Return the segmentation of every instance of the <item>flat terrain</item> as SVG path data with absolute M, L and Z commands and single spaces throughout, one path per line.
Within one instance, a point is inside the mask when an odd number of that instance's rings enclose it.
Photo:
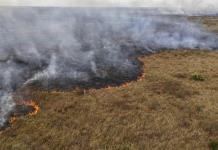
M 218 17 L 216 16 L 211 16 L 209 17 L 190 17 L 190 21 L 191 20 L 195 22 L 198 22 L 202 24 L 207 28 L 208 28 L 208 30 L 218 34 Z
M 144 64 L 144 75 L 141 80 L 135 81 L 123 86 L 86 91 L 78 90 L 67 92 L 59 92 L 33 91 L 29 98 L 36 100 L 40 107 L 40 112 L 35 116 L 30 117 L 26 116 L 18 118 L 13 126 L 0 133 L 0 150 L 16 149 L 17 150 L 45 150 L 50 149 L 54 150 L 87 149 L 113 149 L 126 150 L 130 149 L 163 150 L 187 149 L 206 150 L 215 145 L 218 138 L 218 52 L 214 51 L 169 50 L 152 55 L 139 58 Z M 201 18 L 191 18 L 195 21 L 200 21 L 212 31 L 218 31 L 218 19 L 214 17 L 209 17 Z

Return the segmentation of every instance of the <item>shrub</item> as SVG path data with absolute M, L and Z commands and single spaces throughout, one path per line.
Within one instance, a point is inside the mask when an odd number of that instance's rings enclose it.
M 214 141 L 210 141 L 210 143 L 208 145 L 211 150 L 218 150 L 218 140 Z
M 201 75 L 196 73 L 192 75 L 191 78 L 192 80 L 197 81 L 205 81 L 205 78 Z

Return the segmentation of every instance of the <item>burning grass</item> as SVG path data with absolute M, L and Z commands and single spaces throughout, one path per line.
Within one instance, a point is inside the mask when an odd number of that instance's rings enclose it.
M 78 89 L 74 91 L 59 92 L 49 91 L 33 91 L 29 98 L 32 99 L 40 99 L 40 112 L 34 117 L 18 117 L 15 124 L 0 134 L 0 142 L 5 144 L 0 144 L 0 149 L 72 149 L 76 148 L 81 149 L 119 149 L 123 148 L 130 149 L 198 149 L 202 150 L 209 149 L 209 142 L 218 138 L 216 125 L 218 104 L 217 101 L 218 78 L 217 74 L 218 62 L 218 52 L 167 51 L 140 59 L 145 64 L 143 68 L 144 72 L 139 81 L 134 81 L 119 87 L 113 88 L 114 87 L 99 89 L 82 91 Z M 200 83 L 189 79 L 194 72 L 198 72 L 208 78 Z
M 8 120 L 2 128 L 0 128 L 0 130 L 3 130 L 7 128 L 8 127 L 13 127 L 16 123 L 17 117 L 28 116 L 34 116 L 38 113 L 40 109 L 38 105 L 35 101 L 31 100 L 29 100 L 23 101 L 23 100 L 16 104 L 16 105 L 13 112 L 11 112 L 10 116 L 9 114 L 9 118 Z
M 27 101 L 23 101 L 23 104 L 21 105 L 24 105 L 28 107 L 32 107 L 32 110 L 34 111 L 30 111 L 27 115 L 32 116 L 36 115 L 39 111 L 40 109 L 38 105 L 35 101 L 31 100 Z
M 38 112 L 35 117 L 12 117 L 9 122 L 13 123 L 16 119 L 16 124 L 0 133 L 0 149 L 15 149 L 17 150 L 34 149 L 133 149 L 196 149 L 201 150 L 217 148 L 218 130 L 217 131 L 218 109 L 218 52 L 196 51 L 186 51 L 166 51 L 139 59 L 144 63 L 143 69 L 144 73 L 137 81 L 126 83 L 121 86 L 96 89 L 83 90 L 79 89 L 63 92 L 57 91 L 39 91 L 35 89 L 30 92 L 29 99 L 39 100 L 40 112 L 36 109 L 30 112 Z M 195 72 L 207 79 L 199 82 L 190 79 Z M 210 20 L 206 23 L 210 24 Z

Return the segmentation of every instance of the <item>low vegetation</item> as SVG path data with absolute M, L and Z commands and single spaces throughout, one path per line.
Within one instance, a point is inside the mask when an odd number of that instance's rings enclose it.
M 202 75 L 195 73 L 191 76 L 191 78 L 192 80 L 197 81 L 205 81 L 205 77 L 202 76 Z
M 12 127 L 0 132 L 0 150 L 27 150 L 31 149 L 42 150 L 58 150 L 79 149 L 83 150 L 90 149 L 140 150 L 160 150 L 164 149 L 169 150 L 181 149 L 194 150 L 216 150 L 218 145 L 216 140 L 210 139 L 218 139 L 218 56 L 218 52 L 212 51 L 198 51 L 182 50 L 180 51 L 166 51 L 140 58 L 144 65 L 143 69 L 145 74 L 141 80 L 132 82 L 125 86 L 85 91 L 81 90 L 61 92 L 49 91 L 30 90 L 25 98 L 36 100 L 40 107 L 40 112 L 35 116 L 26 116 L 17 118 L 15 123 Z
M 210 149 L 213 150 L 218 150 L 218 140 L 216 141 L 210 141 L 209 146 Z
M 36 116 L 30 117 L 29 116 L 17 118 L 16 123 L 11 127 L 0 133 L 0 149 L 14 149 L 18 150 L 39 149 L 45 150 L 50 149 L 108 149 L 155 149 L 196 149 L 201 150 L 216 148 L 216 143 L 210 141 L 210 139 L 218 139 L 218 133 L 218 69 L 218 52 L 193 52 L 188 50 L 186 51 L 167 51 L 141 58 L 144 63 L 144 69 L 145 75 L 141 80 L 132 82 L 125 86 L 94 90 L 84 91 L 80 90 L 64 92 L 46 91 L 31 90 L 27 98 L 36 100 L 40 106 L 40 111 Z M 190 79 L 194 72 L 200 72 L 209 78 L 200 83 Z

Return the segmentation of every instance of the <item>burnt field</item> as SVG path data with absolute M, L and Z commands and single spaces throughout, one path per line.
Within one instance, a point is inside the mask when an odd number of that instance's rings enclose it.
M 1 141 L 0 148 L 5 149 L 102 149 L 185 149 L 209 149 L 208 144 L 212 141 L 216 141 L 218 137 L 217 124 L 217 91 L 218 89 L 217 84 L 218 78 L 217 74 L 218 60 L 217 52 L 191 51 L 180 50 L 182 51 L 167 51 L 141 58 L 141 61 L 145 64 L 143 69 L 146 73 L 141 80 L 133 82 L 121 87 L 115 87 L 84 91 L 80 89 L 66 92 L 44 91 L 32 91 L 26 98 L 32 99 L 36 100 L 40 107 L 39 113 L 34 116 L 24 116 L 18 117 L 13 125 L 0 133 Z
M 186 46 L 195 49 L 193 50 L 187 49 L 183 47 L 175 49 L 165 41 L 156 43 L 157 48 L 163 48 L 154 54 L 152 44 L 142 51 L 141 49 L 144 45 L 137 47 L 130 42 L 128 54 L 116 57 L 116 63 L 103 59 L 107 57 L 98 52 L 94 56 L 94 61 L 97 65 L 97 70 L 90 59 L 86 57 L 88 53 L 78 55 L 84 62 L 90 62 L 88 66 L 84 63 L 74 64 L 76 69 L 74 71 L 82 72 L 78 74 L 74 74 L 76 80 L 66 79 L 62 72 L 68 70 L 67 62 L 68 58 L 62 53 L 56 52 L 62 57 L 49 56 L 49 62 L 43 57 L 41 62 L 45 62 L 46 67 L 53 60 L 57 60 L 58 65 L 61 69 L 57 77 L 46 78 L 44 72 L 33 77 L 26 85 L 17 90 L 13 94 L 14 100 L 20 99 L 33 100 L 40 108 L 36 115 L 28 115 L 28 113 L 34 113 L 36 109 L 31 105 L 18 105 L 12 113 L 16 114 L 12 124 L 0 132 L 0 149 L 101 149 L 200 149 L 204 150 L 211 148 L 211 143 L 217 143 L 218 137 L 218 71 L 218 56 L 213 41 L 211 42 L 209 36 L 206 38 L 208 45 L 201 45 L 207 34 L 200 38 L 195 38 L 192 33 L 183 35 L 186 37 L 197 39 L 195 44 Z M 190 21 L 201 23 L 209 31 L 216 33 L 218 30 L 218 17 L 190 17 Z M 19 55 L 19 57 L 13 57 L 21 66 L 29 63 L 33 64 L 39 60 L 25 59 Z M 168 32 L 168 22 L 165 22 L 164 27 Z M 118 53 L 112 52 L 110 56 L 116 56 Z M 121 47 L 119 54 L 123 54 L 123 50 Z M 89 80 L 84 80 L 76 76 L 80 76 Z M 84 72 L 88 72 L 88 77 L 83 74 Z M 156 40 L 148 39 L 148 41 L 156 42 Z M 40 79 L 40 82 L 36 82 L 36 77 Z M 60 62 L 66 58 L 66 63 Z M 85 71 L 77 70 L 82 67 Z M 15 84 L 16 89 L 20 82 Z M 175 47 L 181 47 L 180 43 Z M 110 62 L 110 66 L 104 66 Z M 93 45 L 88 43 L 88 47 Z M 109 44 L 107 46 L 111 47 L 113 45 Z M 124 49 L 128 48 L 124 44 Z M 101 65 L 100 60 L 104 60 Z M 128 70 L 128 64 L 131 70 Z M 208 51 L 207 47 L 212 50 Z M 62 70 L 65 66 L 66 70 Z M 103 74 L 107 71 L 107 75 Z

